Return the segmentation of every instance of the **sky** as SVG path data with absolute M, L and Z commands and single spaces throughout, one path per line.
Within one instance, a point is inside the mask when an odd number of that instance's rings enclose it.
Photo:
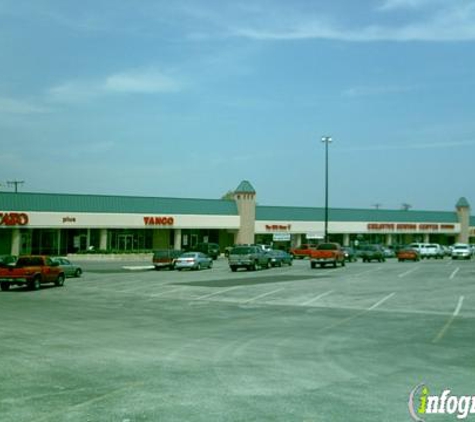
M 0 0 L 0 190 L 12 190 L 7 181 L 22 180 L 19 191 L 191 198 L 219 198 L 247 179 L 255 186 L 259 205 L 324 206 L 325 145 L 321 136 L 329 136 L 329 201 L 330 207 L 398 209 L 407 203 L 415 210 L 452 210 L 462 195 L 475 207 L 473 168 L 475 153 L 475 0 L 249 0 L 138 0 Z

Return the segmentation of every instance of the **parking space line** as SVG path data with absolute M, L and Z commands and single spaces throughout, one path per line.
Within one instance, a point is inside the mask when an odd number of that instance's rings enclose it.
M 162 296 L 166 294 L 175 292 L 181 290 L 183 290 L 183 287 L 179 287 L 181 288 L 171 289 L 173 290 L 168 290 L 164 292 L 157 293 L 149 295 L 148 296 L 149 298 L 153 298 Z
M 420 267 L 416 267 L 414 268 L 413 268 L 405 272 L 398 275 L 399 279 L 400 278 L 406 277 L 405 276 L 410 274 L 417 270 Z
M 393 292 L 382 299 L 370 307 L 369 306 L 368 311 L 370 311 L 375 309 L 388 300 L 395 295 L 395 292 Z
M 464 299 L 464 296 L 460 296 L 456 307 L 453 313 L 449 319 L 437 335 L 431 342 L 436 343 L 440 341 L 444 336 L 452 324 L 455 319 L 459 314 L 462 308 L 463 303 Z
M 247 304 L 248 303 L 264 297 L 271 295 L 280 291 L 284 290 L 284 288 L 280 288 L 273 291 L 262 294 L 257 296 L 250 299 L 248 299 L 242 302 L 239 303 L 243 304 Z
M 236 289 L 243 286 L 234 286 L 232 287 L 214 292 L 209 294 L 203 295 L 194 299 L 195 300 L 203 300 L 226 292 L 232 290 Z
M 332 293 L 333 291 L 334 290 L 330 290 L 315 297 L 299 305 L 302 306 L 307 306 L 328 295 Z
M 451 274 L 449 277 L 450 280 L 452 280 L 456 275 L 460 269 L 460 267 L 457 267 Z

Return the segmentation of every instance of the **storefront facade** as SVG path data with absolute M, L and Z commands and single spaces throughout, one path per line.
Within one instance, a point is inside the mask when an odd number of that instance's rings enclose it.
M 223 249 L 236 243 L 266 243 L 285 248 L 305 243 L 316 243 L 323 237 L 324 225 L 324 208 L 286 207 L 272 207 L 256 205 L 256 193 L 250 182 L 244 181 L 236 189 L 233 200 L 162 198 L 0 192 L 0 254 L 44 254 L 61 255 L 89 251 L 128 252 L 148 251 L 161 248 L 190 249 L 199 242 L 217 242 Z M 349 245 L 365 242 L 387 244 L 404 244 L 416 241 L 449 244 L 458 242 L 471 243 L 475 242 L 475 218 L 470 216 L 470 204 L 462 197 L 453 212 L 329 209 L 329 232 L 330 240 Z

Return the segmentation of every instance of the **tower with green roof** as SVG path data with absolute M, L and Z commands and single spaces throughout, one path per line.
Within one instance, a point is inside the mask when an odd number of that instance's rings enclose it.
M 470 205 L 465 197 L 461 197 L 456 205 L 456 209 L 458 218 L 460 225 L 460 231 L 458 237 L 457 242 L 462 243 L 469 243 L 470 217 Z
M 235 244 L 250 244 L 254 243 L 255 233 L 256 203 L 256 192 L 252 185 L 248 180 L 243 180 L 239 185 L 234 192 L 234 200 L 235 200 L 240 218 L 240 227 L 235 240 Z

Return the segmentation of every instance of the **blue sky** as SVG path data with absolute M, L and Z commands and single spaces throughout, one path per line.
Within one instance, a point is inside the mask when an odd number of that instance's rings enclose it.
M 4 191 L 8 180 L 25 180 L 22 191 L 154 196 L 218 198 L 247 178 L 256 188 L 260 205 L 324 206 L 324 147 L 320 137 L 330 134 L 335 141 L 330 145 L 330 205 L 336 207 L 370 208 L 379 203 L 381 208 L 398 209 L 405 202 L 420 210 L 451 210 L 462 195 L 474 206 L 473 160 L 475 156 L 475 0 L 440 0 L 224 1 L 176 0 L 172 1 L 52 0 L 0 0 L 0 180 Z

